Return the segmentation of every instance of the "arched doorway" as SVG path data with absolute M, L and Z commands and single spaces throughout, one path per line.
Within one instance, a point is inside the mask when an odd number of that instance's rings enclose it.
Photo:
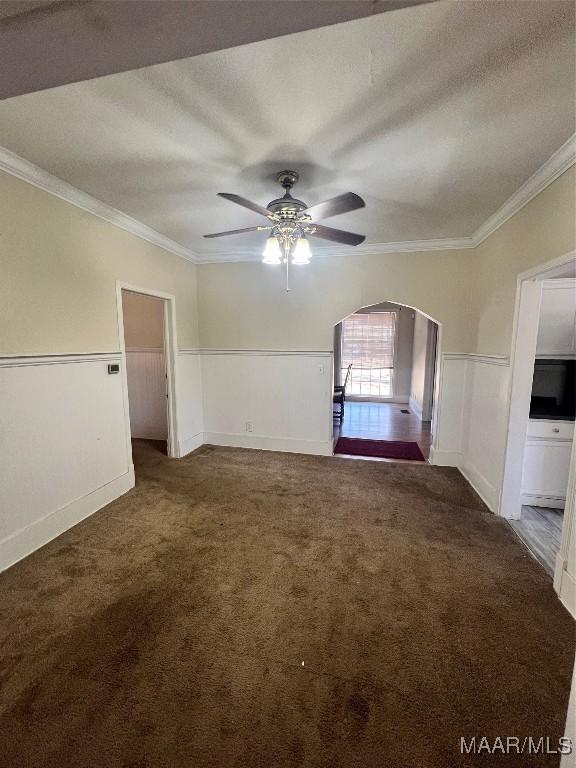
M 335 453 L 342 455 L 360 455 L 376 458 L 428 461 L 435 430 L 439 366 L 440 324 L 416 308 L 392 301 L 386 301 L 360 308 L 336 323 L 334 331 L 334 373 L 333 430 Z

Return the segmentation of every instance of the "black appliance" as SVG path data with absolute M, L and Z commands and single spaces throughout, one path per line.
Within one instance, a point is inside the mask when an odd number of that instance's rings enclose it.
M 544 359 L 540 358 L 535 360 L 530 409 L 530 419 L 575 420 L 576 412 L 576 360 L 552 359 Z

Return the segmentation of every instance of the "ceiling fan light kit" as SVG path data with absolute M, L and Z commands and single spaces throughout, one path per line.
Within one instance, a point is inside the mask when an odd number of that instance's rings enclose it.
M 266 226 L 256 226 L 206 235 L 203 237 L 212 238 L 256 231 L 265 231 L 269 232 L 263 251 L 263 263 L 270 265 L 286 265 L 286 290 L 289 291 L 289 272 L 290 264 L 298 266 L 309 264 L 312 253 L 308 236 L 329 240 L 336 243 L 355 246 L 365 241 L 365 236 L 319 225 L 316 220 L 352 211 L 364 207 L 365 203 L 358 195 L 349 192 L 313 206 L 308 207 L 304 202 L 293 197 L 290 191 L 299 178 L 297 171 L 283 170 L 276 175 L 277 180 L 285 190 L 284 196 L 271 201 L 265 208 L 233 193 L 217 193 L 222 197 L 266 217 L 270 223 Z
M 302 235 L 297 242 L 292 257 L 292 264 L 297 265 L 306 265 L 310 263 L 311 254 L 311 250 L 309 241 L 305 235 Z
M 274 235 L 270 235 L 267 239 L 263 253 L 263 263 L 270 265 L 280 265 L 282 262 L 282 253 L 278 239 Z

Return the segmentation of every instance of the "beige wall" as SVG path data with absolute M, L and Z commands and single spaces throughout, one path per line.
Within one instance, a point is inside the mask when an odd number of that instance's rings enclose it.
M 475 340 L 475 318 L 470 312 L 470 299 L 473 283 L 471 275 L 475 259 L 473 250 L 390 254 L 372 256 L 352 255 L 316 259 L 307 267 L 293 270 L 292 290 L 286 294 L 282 269 L 266 266 L 259 262 L 200 265 L 199 271 L 200 341 L 202 347 L 295 350 L 332 350 L 333 327 L 340 320 L 362 307 L 388 301 L 418 308 L 444 325 L 443 349 L 455 352 L 469 351 Z
M 164 348 L 164 302 L 160 299 L 145 295 L 123 290 L 122 297 L 125 343 L 127 348 Z
M 282 269 L 264 266 L 260 262 L 201 265 L 199 271 L 200 341 L 202 347 L 260 349 L 328 350 L 333 347 L 333 324 L 362 307 L 388 300 L 417 308 L 443 325 L 442 352 L 476 352 L 508 355 L 510 351 L 517 276 L 520 272 L 574 249 L 574 168 L 566 172 L 476 249 L 367 256 L 353 255 L 314 259 L 309 267 L 293 270 L 292 291 L 285 293 Z
M 474 296 L 478 326 L 477 338 L 471 351 L 480 353 L 509 355 L 511 346 L 517 274 L 576 249 L 575 224 L 575 171 L 573 166 L 503 225 L 474 251 L 476 262 Z
M 138 286 L 176 295 L 179 346 L 241 349 L 332 350 L 334 325 L 344 317 L 365 306 L 388 300 L 414 307 L 443 324 L 443 352 L 478 352 L 509 355 L 517 273 L 574 249 L 574 169 L 565 173 L 475 250 L 342 256 L 315 259 L 309 267 L 293 270 L 292 291 L 285 293 L 282 270 L 258 262 L 194 265 L 14 177 L 0 172 L 0 355 L 79 353 L 118 350 L 115 284 L 116 279 Z M 197 308 L 201 314 L 198 338 Z
M 0 355 L 52 354 L 115 351 L 119 349 L 115 283 L 117 279 L 139 287 L 158 290 L 176 295 L 179 347 L 192 348 L 198 345 L 197 329 L 196 266 L 164 250 L 10 175 L 0 173 Z

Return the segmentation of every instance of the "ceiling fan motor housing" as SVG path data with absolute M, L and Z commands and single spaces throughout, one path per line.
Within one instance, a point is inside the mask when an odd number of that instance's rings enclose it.
M 276 173 L 276 179 L 286 191 L 284 196 L 273 200 L 266 206 L 269 211 L 279 214 L 282 219 L 294 219 L 300 211 L 305 210 L 308 206 L 303 201 L 293 198 L 290 191 L 293 186 L 299 179 L 299 174 L 295 171 L 287 170 Z
M 286 189 L 291 189 L 294 184 L 298 182 L 299 178 L 299 173 L 295 171 L 291 170 L 284 170 L 276 173 L 276 180 Z

